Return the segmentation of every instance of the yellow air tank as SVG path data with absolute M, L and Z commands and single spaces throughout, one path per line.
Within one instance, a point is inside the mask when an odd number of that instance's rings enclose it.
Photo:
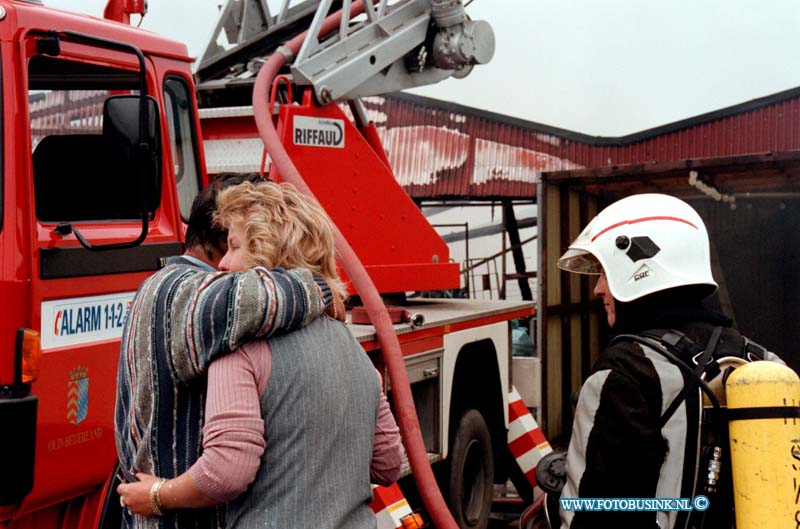
M 800 526 L 800 503 L 797 498 L 800 485 L 800 419 L 798 413 L 800 402 L 800 377 L 791 369 L 775 362 L 757 361 L 739 367 L 731 374 L 726 383 L 736 523 L 737 529 L 794 529 Z

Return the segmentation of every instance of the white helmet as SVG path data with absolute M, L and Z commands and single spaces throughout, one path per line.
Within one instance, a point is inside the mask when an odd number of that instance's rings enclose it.
M 694 209 L 682 200 L 664 194 L 639 194 L 617 201 L 599 213 L 587 226 L 558 261 L 558 267 L 566 271 L 589 274 L 605 272 L 610 292 L 616 300 L 627 303 L 652 293 L 680 286 L 695 285 L 707 285 L 709 295 L 716 291 L 717 285 L 712 276 L 708 235 L 703 221 Z

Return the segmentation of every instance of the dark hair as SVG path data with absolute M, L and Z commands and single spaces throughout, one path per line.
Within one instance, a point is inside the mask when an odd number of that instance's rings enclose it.
M 215 225 L 213 217 L 216 206 L 217 195 L 224 189 L 246 182 L 256 183 L 265 181 L 265 178 L 257 173 L 222 173 L 217 176 L 208 187 L 202 190 L 194 200 L 191 209 L 187 227 L 185 244 L 187 249 L 202 249 L 208 258 L 212 258 L 215 251 L 224 254 L 227 250 L 227 230 Z

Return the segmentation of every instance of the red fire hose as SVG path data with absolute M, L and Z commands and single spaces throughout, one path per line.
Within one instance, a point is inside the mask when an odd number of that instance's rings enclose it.
M 393 398 L 403 441 L 418 490 L 435 526 L 440 529 L 454 529 L 458 528 L 443 499 L 433 475 L 422 438 L 409 383 L 399 343 L 386 309 L 371 279 L 355 253 L 336 226 L 336 248 L 341 262 L 363 303 L 376 330 L 392 384 Z M 302 192 L 310 196 L 314 196 L 284 149 L 273 123 L 269 105 L 270 85 L 287 59 L 282 53 L 276 52 L 271 55 L 258 74 L 254 87 L 253 102 L 256 125 L 267 150 L 282 179 L 293 184 Z M 338 12 L 324 20 L 320 35 L 326 34 L 338 27 L 342 14 Z M 294 54 L 298 53 L 307 33 L 303 32 L 284 45 Z M 351 5 L 351 17 L 360 14 L 364 7 L 360 1 Z

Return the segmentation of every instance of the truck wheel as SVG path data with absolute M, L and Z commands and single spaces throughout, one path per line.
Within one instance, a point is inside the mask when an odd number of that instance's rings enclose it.
M 494 467 L 490 433 L 483 417 L 480 412 L 474 409 L 469 409 L 464 413 L 459 421 L 449 459 L 448 505 L 460 529 L 483 529 L 487 527 L 492 503 Z

